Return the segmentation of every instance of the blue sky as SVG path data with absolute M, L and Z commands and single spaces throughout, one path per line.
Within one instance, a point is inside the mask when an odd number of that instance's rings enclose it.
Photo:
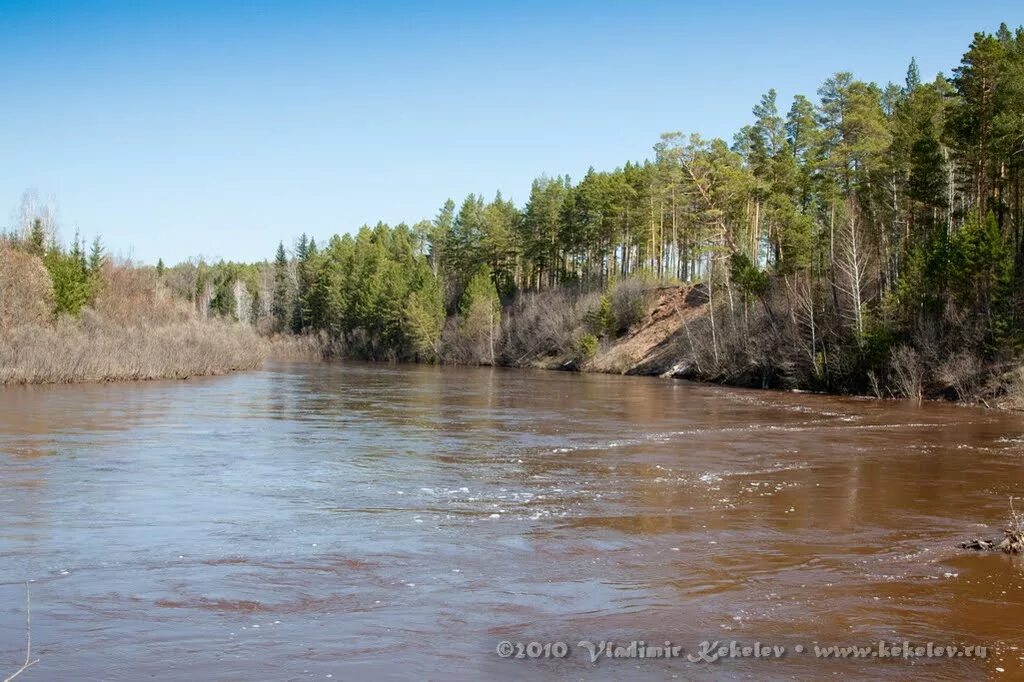
M 606 170 L 648 156 L 661 131 L 678 130 L 731 139 L 763 92 L 774 86 L 784 111 L 795 92 L 811 95 L 833 71 L 848 70 L 869 81 L 901 81 L 912 55 L 926 80 L 954 68 L 975 31 L 1024 22 L 1019 2 L 865 1 L 826 8 L 821 3 L 607 2 L 376 2 L 372 3 L 246 2 L 0 2 L 0 92 L 4 92 L 0 136 L 0 224 L 10 225 L 25 189 L 55 198 L 63 236 L 100 234 L 113 252 L 147 262 L 175 262 L 193 256 L 253 261 L 271 257 L 279 238 L 289 243 L 304 230 L 319 239 L 381 220 L 394 223 L 432 217 L 446 198 L 496 191 L 521 203 L 538 174 L 580 176 L 590 166 Z

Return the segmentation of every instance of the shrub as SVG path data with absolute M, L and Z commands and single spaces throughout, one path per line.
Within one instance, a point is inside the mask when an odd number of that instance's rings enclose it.
M 87 268 L 84 257 L 78 249 L 76 244 L 75 250 L 67 253 L 58 249 L 51 249 L 45 254 L 43 261 L 49 273 L 53 284 L 54 305 L 57 314 L 65 313 L 75 315 L 91 300 L 95 291 L 95 280 Z
M 175 300 L 153 272 L 124 265 L 104 265 L 94 282 L 99 288 L 93 307 L 81 307 L 78 316 L 64 314 L 53 320 L 54 299 L 50 276 L 39 257 L 0 246 L 0 383 L 56 383 L 190 377 L 258 367 L 275 345 L 247 325 L 197 319 L 187 303 Z M 283 354 L 308 356 L 316 348 L 312 340 L 302 347 L 281 348 Z
M 106 320 L 96 313 L 87 311 L 81 319 L 63 317 L 53 326 L 21 326 L 0 337 L 0 383 L 59 383 L 170 378 L 184 378 L 254 368 L 262 363 L 268 351 L 268 342 L 250 327 L 236 323 L 194 320 L 165 324 L 125 326 Z
M 154 270 L 137 268 L 124 264 L 107 263 L 102 269 L 99 291 L 92 306 L 104 319 L 124 325 L 154 323 L 184 322 L 195 315 L 187 303 L 175 297 Z
M 40 325 L 45 323 L 53 316 L 53 288 L 51 279 L 40 258 L 25 252 L 14 249 L 0 243 L 0 331 L 5 332 L 21 325 Z
M 461 332 L 463 337 L 463 345 L 468 347 L 472 364 L 495 364 L 496 343 L 499 335 L 501 318 L 501 307 L 490 269 L 484 265 L 472 278 L 462 296 L 459 307 Z
M 954 355 L 939 365 L 936 374 L 941 383 L 955 391 L 957 399 L 967 401 L 977 399 L 983 378 L 983 365 L 980 359 L 972 353 L 965 350 Z
M 923 390 L 923 382 L 924 368 L 917 351 L 910 346 L 902 345 L 892 350 L 890 361 L 890 365 L 892 372 L 892 380 L 897 394 L 905 398 L 918 401 L 922 400 Z
M 588 327 L 594 334 L 604 336 L 604 335 L 615 336 L 616 332 L 616 324 L 612 306 L 611 294 L 600 295 L 597 305 L 586 312 L 585 319 Z
M 592 359 L 596 356 L 599 346 L 599 341 L 597 337 L 592 334 L 583 334 L 577 341 L 577 351 L 581 361 L 587 361 Z
M 614 320 L 614 335 L 620 335 L 639 322 L 645 317 L 652 297 L 653 287 L 649 282 L 639 278 L 630 278 L 616 283 L 611 290 L 611 300 L 612 316 Z
M 581 295 L 572 289 L 552 289 L 539 292 L 523 294 L 516 299 L 504 319 L 502 332 L 503 344 L 502 355 L 505 362 L 516 366 L 540 357 L 555 356 L 576 351 L 576 339 L 597 305 L 598 294 Z

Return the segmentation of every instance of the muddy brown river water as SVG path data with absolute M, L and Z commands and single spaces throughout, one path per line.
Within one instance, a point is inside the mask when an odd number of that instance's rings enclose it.
M 0 680 L 25 658 L 25 580 L 31 581 L 33 655 L 41 659 L 18 680 L 633 679 L 1024 679 L 1024 558 L 959 550 L 959 540 L 1001 536 L 1011 494 L 1024 494 L 1024 417 L 978 409 L 737 390 L 661 379 L 488 369 L 281 364 L 255 372 L 184 382 L 0 389 Z M 986 658 L 888 655 L 821 659 L 813 647 L 873 646 L 986 646 Z M 580 641 L 614 641 L 625 656 L 632 640 L 683 647 L 676 658 L 592 658 Z M 703 641 L 735 646 L 739 656 L 691 662 Z M 754 644 L 786 648 L 780 657 L 742 656 Z M 504 640 L 515 648 L 508 659 L 496 653 Z

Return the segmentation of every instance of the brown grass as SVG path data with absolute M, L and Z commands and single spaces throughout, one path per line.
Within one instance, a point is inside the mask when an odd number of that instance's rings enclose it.
M 268 359 L 292 361 L 319 361 L 331 358 L 344 356 L 344 348 L 340 341 L 329 339 L 325 333 L 299 335 L 279 334 L 265 339 L 268 345 Z
M 152 271 L 123 264 L 105 266 L 101 288 L 94 302 L 76 318 L 64 317 L 53 321 L 47 287 L 39 285 L 37 274 L 49 285 L 49 276 L 35 257 L 9 250 L 2 255 L 4 264 L 15 263 L 17 270 L 0 269 L 8 275 L 0 278 L 5 290 L 17 291 L 16 307 L 32 313 L 6 314 L 0 321 L 0 384 L 28 384 L 119 381 L 205 376 L 256 368 L 277 349 L 294 358 L 307 349 L 300 341 L 286 342 L 264 338 L 248 325 L 228 321 L 200 319 L 186 302 L 173 297 Z M 12 273 L 21 273 L 20 279 L 32 285 L 18 285 Z
M 270 344 L 249 327 L 237 323 L 191 320 L 170 323 L 124 326 L 113 323 L 88 309 L 80 320 L 63 318 L 51 326 L 30 325 L 18 327 L 0 337 L 0 384 L 64 383 L 176 378 L 220 374 L 259 367 L 268 354 Z

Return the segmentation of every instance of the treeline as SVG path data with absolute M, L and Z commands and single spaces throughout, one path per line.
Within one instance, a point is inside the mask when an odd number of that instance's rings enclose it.
M 354 236 L 335 237 L 321 247 L 303 237 L 290 255 L 281 244 L 275 260 L 250 274 L 249 300 L 263 299 L 256 321 L 277 330 L 323 333 L 341 342 L 350 354 L 371 358 L 445 359 L 490 361 L 510 331 L 501 327 L 500 300 L 509 316 L 510 304 L 526 293 L 562 288 L 577 292 L 607 292 L 618 281 L 638 276 L 654 282 L 706 282 L 711 300 L 707 347 L 712 351 L 698 374 L 729 380 L 755 366 L 763 383 L 808 385 L 833 390 L 865 390 L 894 376 L 894 357 L 917 354 L 922 373 L 934 359 L 969 351 L 984 365 L 1009 360 L 1020 350 L 1024 318 L 1021 175 L 1024 168 L 1024 32 L 1003 26 L 994 34 L 978 33 L 953 74 L 923 81 L 913 60 L 902 84 L 876 85 L 839 72 L 823 82 L 815 100 L 798 95 L 783 113 L 772 89 L 753 107 L 753 120 L 729 142 L 678 133 L 663 134 L 652 159 L 608 171 L 589 170 L 577 183 L 566 177 L 536 179 L 522 208 L 498 195 L 491 200 L 471 194 L 458 205 L 448 200 L 434 219 L 409 226 L 363 228 Z M 725 348 L 726 338 L 740 322 L 745 333 L 772 337 L 748 340 L 762 351 Z M 612 336 L 591 324 L 574 335 Z

